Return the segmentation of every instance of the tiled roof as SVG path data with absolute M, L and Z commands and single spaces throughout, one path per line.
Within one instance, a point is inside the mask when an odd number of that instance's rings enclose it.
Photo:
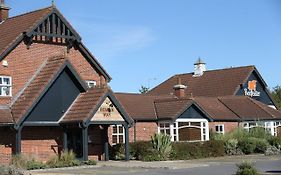
M 131 117 L 135 120 L 155 120 L 157 119 L 156 112 L 154 106 L 154 102 L 156 99 L 163 98 L 168 98 L 170 97 L 160 96 L 156 96 L 148 95 L 142 94 L 144 95 L 129 93 L 115 93 L 115 95 L 125 109 L 129 115 Z
M 167 99 L 163 100 L 156 100 L 155 103 L 155 109 L 157 113 L 157 118 L 160 119 L 174 119 L 187 109 L 187 107 L 191 105 L 193 102 L 192 100 L 188 99 Z
M 42 9 L 38 10 L 24 14 L 17 16 L 9 18 L 2 23 L 0 25 L 0 55 L 12 44 L 19 38 L 23 35 L 24 32 L 27 32 L 35 25 L 46 15 L 51 11 L 52 7 Z
M 229 121 L 254 120 L 252 121 L 261 120 L 268 120 L 281 119 L 281 112 L 270 107 L 249 97 L 243 96 L 235 96 L 213 97 L 206 97 L 184 98 L 179 99 L 175 98 L 170 98 L 163 96 L 157 96 L 137 94 L 125 94 L 119 93 L 115 95 L 128 113 L 130 117 L 136 120 L 146 120 L 169 119 L 175 119 L 186 110 L 189 106 L 193 104 L 200 108 L 205 113 L 212 119 L 216 121 Z
M 230 96 L 226 97 L 220 97 L 219 100 L 226 106 L 230 109 L 243 120 L 256 120 L 254 121 L 263 120 L 269 120 L 279 118 L 281 118 L 281 113 L 277 110 L 274 109 L 277 115 L 275 116 L 274 116 L 266 111 L 271 110 L 271 108 L 266 105 L 261 105 L 261 103 L 249 97 L 243 96 Z
M 175 93 L 173 88 L 177 83 L 179 77 L 182 83 L 187 86 L 186 91 L 186 95 L 191 94 L 195 97 L 201 96 L 208 97 L 216 97 L 221 96 L 234 95 L 237 90 L 240 86 L 240 84 L 243 84 L 252 71 L 255 70 L 255 66 L 245 66 L 247 67 L 242 67 L 222 69 L 217 70 L 205 71 L 203 75 L 199 77 L 193 77 L 193 73 L 182 74 L 176 75 L 170 78 L 164 82 L 154 88 L 148 92 L 148 94 L 155 95 L 170 95 Z
M 112 91 L 107 87 L 96 87 L 88 89 L 86 92 L 81 93 L 70 107 L 63 118 L 61 122 L 78 122 L 83 121 L 89 118 L 90 118 L 94 111 L 98 106 L 97 106 L 101 101 L 106 94 L 110 91 Z
M 53 57 L 55 58 L 50 58 L 46 63 L 46 64 L 35 77 L 18 98 L 12 106 L 12 112 L 15 122 L 18 122 L 23 116 L 31 107 L 34 103 L 35 101 L 43 91 L 51 80 L 52 80 L 55 75 L 59 70 L 62 65 L 62 64 L 67 60 L 62 57 Z
M 7 124 L 11 123 L 12 124 L 14 123 L 11 115 L 11 111 L 8 106 L 0 106 L 0 123 L 4 123 Z
M 198 97 L 193 99 L 200 107 L 214 119 L 217 120 L 240 120 L 240 118 L 228 108 L 223 104 L 221 102 L 218 98 L 210 97 Z

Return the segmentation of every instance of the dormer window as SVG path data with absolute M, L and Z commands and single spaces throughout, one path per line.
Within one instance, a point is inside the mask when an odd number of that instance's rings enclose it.
M 96 81 L 90 80 L 86 81 L 86 82 L 89 88 L 95 87 L 96 85 Z
M 0 96 L 12 96 L 12 81 L 11 77 L 7 76 L 0 76 Z

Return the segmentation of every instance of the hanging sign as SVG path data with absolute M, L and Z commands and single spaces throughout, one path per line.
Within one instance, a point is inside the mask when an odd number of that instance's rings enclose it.
M 245 96 L 255 97 L 259 97 L 260 96 L 260 92 L 256 90 L 257 84 L 256 86 L 257 81 L 255 80 L 251 80 L 253 81 L 248 81 L 248 87 L 244 89 Z

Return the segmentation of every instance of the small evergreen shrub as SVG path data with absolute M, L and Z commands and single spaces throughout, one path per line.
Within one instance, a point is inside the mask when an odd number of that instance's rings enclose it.
M 238 145 L 238 146 L 242 151 L 245 154 L 250 154 L 254 153 L 254 152 L 256 148 L 256 142 L 255 138 L 246 138 L 239 140 Z
M 47 165 L 41 162 L 35 160 L 35 159 L 31 159 L 33 160 L 30 160 L 26 162 L 26 169 L 29 170 L 41 169 L 45 169 L 47 166 Z
M 263 139 L 267 139 L 266 140 L 272 137 L 271 134 L 262 127 L 254 127 L 256 128 L 251 128 L 249 131 L 249 137 L 259 138 Z
M 237 168 L 236 175 L 259 175 L 259 174 L 256 169 L 253 165 L 252 163 L 248 162 L 243 162 L 241 163 L 236 165 L 238 169 Z
M 279 155 L 280 153 L 280 149 L 279 149 L 274 146 L 270 146 L 272 145 L 268 146 L 268 147 L 265 152 L 266 157 L 267 156 L 274 155 Z
M 263 138 L 255 138 L 256 145 L 255 152 L 256 153 L 265 153 L 266 149 L 268 148 L 269 144 L 267 140 Z
M 226 140 L 224 144 L 225 149 L 225 153 L 229 155 L 241 155 L 243 154 L 242 150 L 238 147 L 238 140 L 236 139 L 228 139 L 230 140 Z
M 47 166 L 51 168 L 68 167 L 75 166 L 77 166 L 81 165 L 81 162 L 77 160 L 74 152 L 72 151 L 67 151 L 69 152 L 65 152 L 60 155 L 55 156 L 48 161 L 47 162 Z
M 281 149 L 281 138 L 273 136 L 269 138 L 268 141 L 271 146 L 275 146 L 276 148 Z
M 152 143 L 149 141 L 137 141 L 139 142 L 130 143 L 130 153 L 133 159 L 140 160 L 147 159 L 146 157 L 145 159 L 146 155 L 147 155 L 151 154 L 153 147 Z
M 168 159 L 170 155 L 172 150 L 171 139 L 169 135 L 161 134 L 154 134 L 153 138 L 152 136 L 151 139 L 152 145 L 155 150 L 156 154 L 158 154 L 159 159 L 166 160 Z
M 223 141 L 217 140 L 211 140 L 213 141 L 201 142 L 176 142 L 172 143 L 173 149 L 173 150 L 171 154 L 171 159 L 176 160 L 184 160 L 193 159 L 210 157 L 214 157 L 223 156 L 224 154 L 224 145 Z

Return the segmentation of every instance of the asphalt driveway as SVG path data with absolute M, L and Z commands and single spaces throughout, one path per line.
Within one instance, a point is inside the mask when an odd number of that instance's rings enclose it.
M 176 175 L 184 175 L 188 174 L 193 175 L 230 175 L 235 173 L 236 169 L 236 164 L 243 161 L 249 161 L 253 162 L 258 170 L 263 173 L 276 175 L 281 174 L 281 156 L 272 156 L 268 157 L 261 155 L 253 155 L 249 156 L 234 156 L 215 158 L 202 159 L 182 161 L 175 161 L 153 162 L 145 162 L 135 161 L 125 162 L 119 161 L 99 162 L 97 166 L 87 167 L 79 167 L 71 168 L 33 171 L 30 172 L 35 175 L 55 175 L 53 174 L 70 175 L 78 174 L 85 175 L 120 175 L 127 174 L 140 175 L 144 174 L 155 175 L 167 175 L 171 174 Z

